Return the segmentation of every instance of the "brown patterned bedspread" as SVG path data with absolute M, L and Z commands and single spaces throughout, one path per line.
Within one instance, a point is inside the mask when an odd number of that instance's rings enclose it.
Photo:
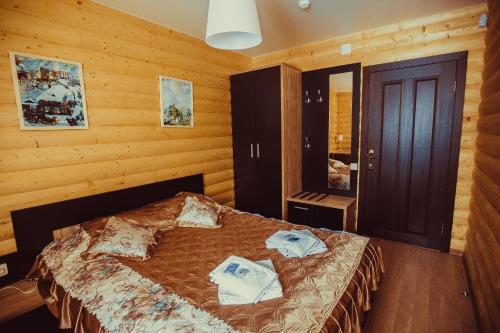
M 372 291 L 376 290 L 383 271 L 382 255 L 377 244 L 371 240 L 365 246 L 366 240 L 348 233 L 337 233 L 313 228 L 314 233 L 326 243 L 330 251 L 300 259 L 289 259 L 274 250 L 265 249 L 265 239 L 278 230 L 301 229 L 305 227 L 227 209 L 222 218 L 223 227 L 218 229 L 178 228 L 166 231 L 152 259 L 142 262 L 124 259 L 119 261 L 145 277 L 176 293 L 196 307 L 206 311 L 231 325 L 234 329 L 245 332 L 360 332 L 364 311 L 369 310 Z M 251 305 L 221 306 L 217 297 L 217 286 L 209 281 L 208 273 L 231 254 L 254 260 L 271 258 L 283 287 L 284 297 Z M 30 275 L 41 278 L 39 287 L 50 309 L 60 320 L 61 328 L 76 327 L 75 332 L 95 332 L 104 331 L 96 318 L 85 310 L 80 301 L 70 297 L 62 287 L 52 281 L 50 272 L 40 256 Z M 101 228 L 103 222 L 98 220 L 86 229 L 92 234 Z M 350 271 L 343 266 L 349 259 L 360 263 Z

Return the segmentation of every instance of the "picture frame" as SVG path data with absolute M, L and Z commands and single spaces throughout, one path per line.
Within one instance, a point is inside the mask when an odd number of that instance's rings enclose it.
M 193 93 L 193 82 L 160 75 L 159 77 L 160 93 L 160 119 L 161 127 L 165 128 L 169 127 L 178 128 L 194 128 Z
M 9 54 L 20 127 L 21 130 L 71 130 L 88 129 L 88 118 L 82 67 L 81 63 L 61 59 L 35 55 L 10 50 Z

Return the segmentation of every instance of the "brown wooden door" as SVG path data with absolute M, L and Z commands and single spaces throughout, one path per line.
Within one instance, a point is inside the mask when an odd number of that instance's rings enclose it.
M 462 53 L 370 67 L 365 70 L 364 101 L 362 137 L 362 175 L 360 193 L 360 231 L 370 235 L 447 251 L 449 248 L 457 172 L 462 110 L 463 106 L 464 75 L 466 54 Z

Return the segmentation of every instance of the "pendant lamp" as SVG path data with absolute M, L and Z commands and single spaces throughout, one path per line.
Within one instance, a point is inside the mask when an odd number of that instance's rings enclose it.
M 257 46 L 262 42 L 262 38 L 258 16 L 255 0 L 210 0 L 209 5 L 206 35 L 206 43 L 215 48 L 233 50 L 238 50 L 245 49 Z

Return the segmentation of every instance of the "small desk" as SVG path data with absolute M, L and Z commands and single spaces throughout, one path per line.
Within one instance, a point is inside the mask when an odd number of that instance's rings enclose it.
M 315 227 L 323 227 L 333 229 L 339 229 L 352 232 L 356 231 L 355 220 L 356 199 L 353 198 L 313 192 L 300 192 L 287 198 L 288 204 L 288 218 L 291 223 L 304 224 Z M 340 216 L 333 210 L 341 210 Z M 324 219 L 327 221 L 316 221 L 319 219 Z
M 38 290 L 34 281 L 21 280 L 8 285 L 10 286 L 14 286 L 22 290 L 27 291 L 35 288 L 32 292 L 25 294 L 15 289 L 10 288 L 0 291 L 0 323 L 4 322 L 28 312 L 45 304 L 45 303 L 38 291 Z

